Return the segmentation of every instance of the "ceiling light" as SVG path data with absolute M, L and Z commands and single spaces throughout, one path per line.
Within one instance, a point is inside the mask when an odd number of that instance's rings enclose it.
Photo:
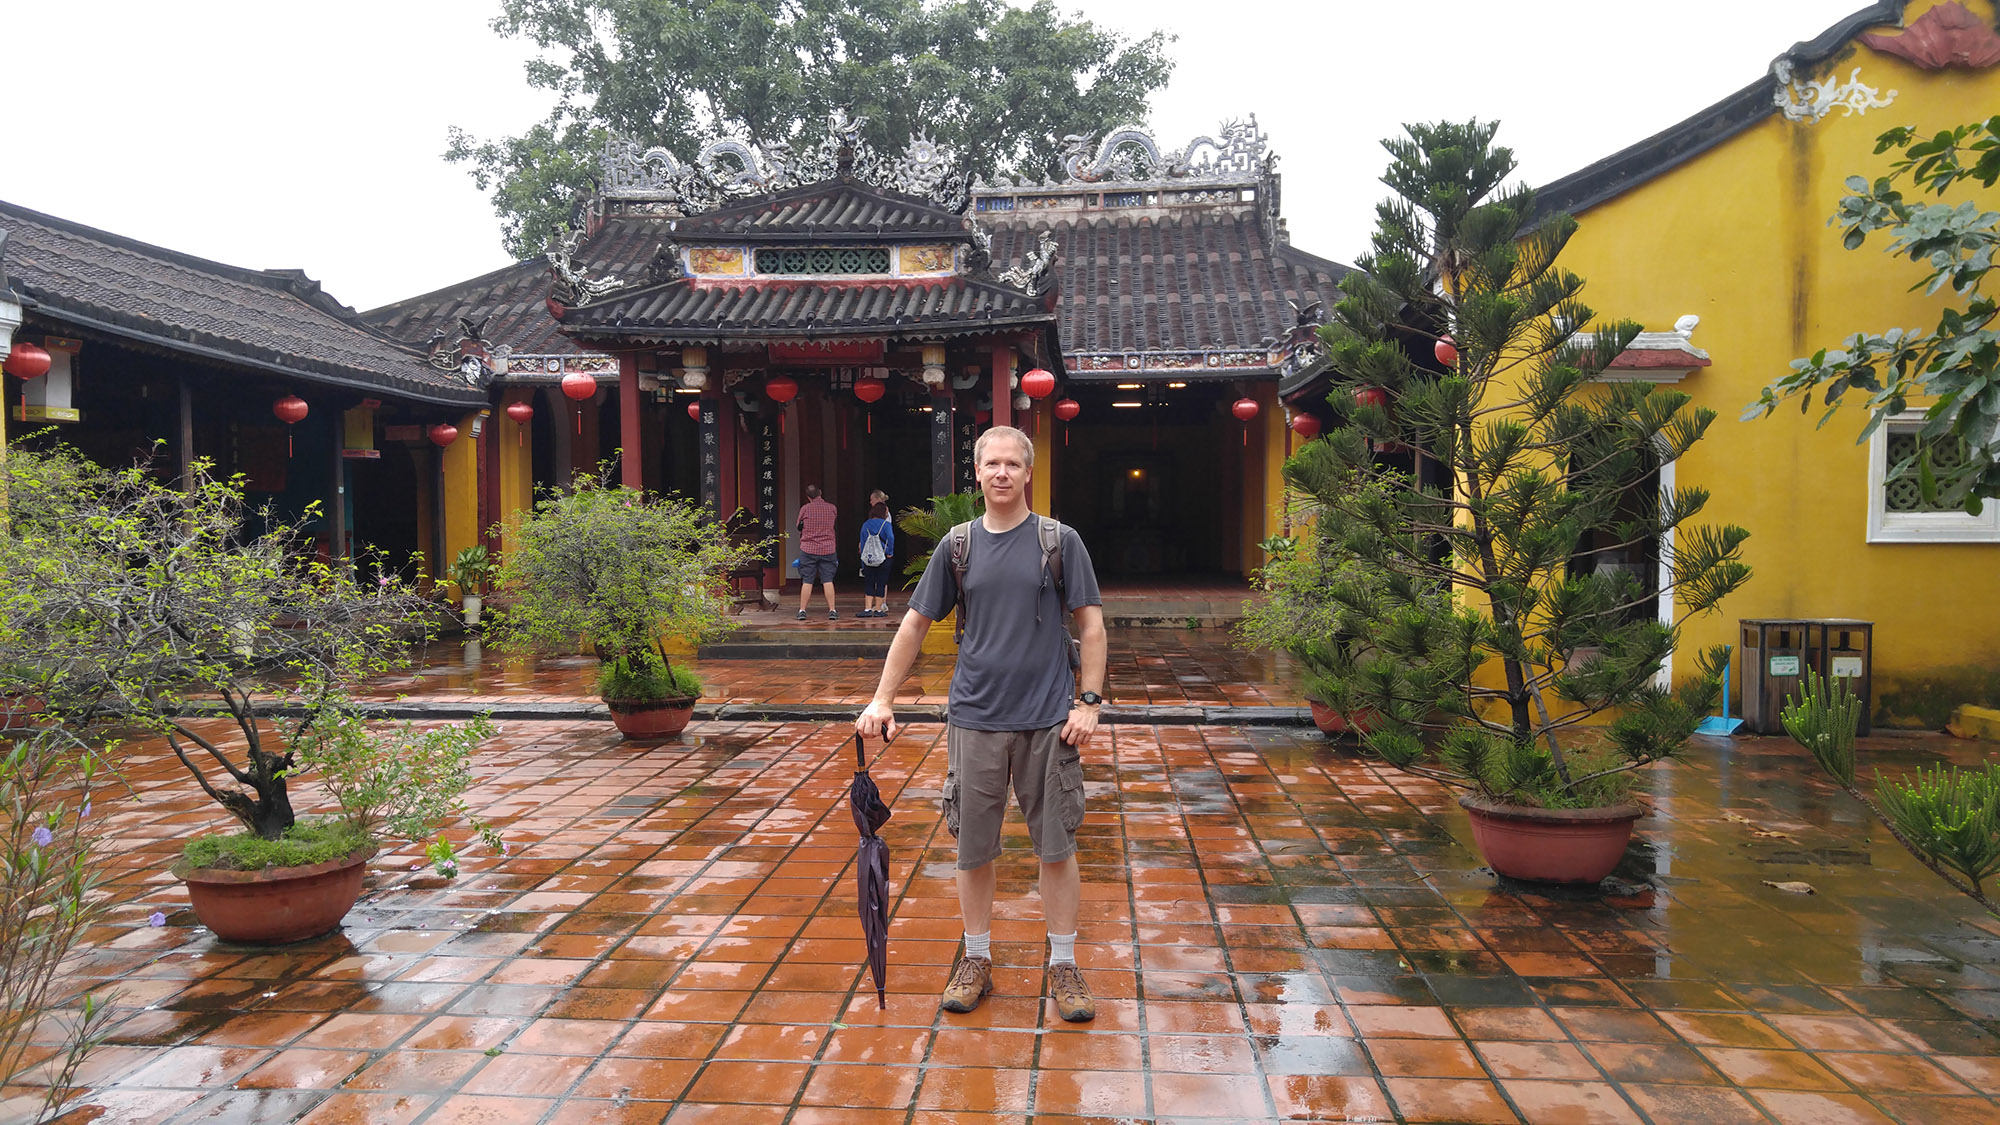
M 1117 383 L 1115 388 L 1124 390 L 1137 389 L 1141 389 L 1143 384 L 1134 382 Z
M 1111 405 L 1115 408 L 1135 408 L 1142 407 L 1144 404 L 1138 401 L 1114 401 Z
M 1166 386 L 1170 389 L 1186 389 L 1187 383 L 1183 382 L 1169 382 Z

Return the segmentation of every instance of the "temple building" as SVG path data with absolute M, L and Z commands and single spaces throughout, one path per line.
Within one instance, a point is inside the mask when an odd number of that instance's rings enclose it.
M 823 140 L 805 151 L 762 151 L 732 140 L 710 143 L 692 162 L 614 139 L 581 227 L 534 260 L 364 314 L 366 322 L 410 344 L 476 358 L 489 371 L 494 423 L 481 431 L 482 472 L 455 486 L 484 529 L 527 504 L 534 485 L 557 484 L 612 460 L 620 482 L 695 496 L 717 516 L 782 536 L 808 485 L 819 484 L 858 526 L 870 489 L 884 489 L 897 510 L 972 485 L 971 445 L 986 425 L 1018 424 L 1036 440 L 1035 507 L 1086 529 L 1101 574 L 1237 576 L 1262 562 L 1254 544 L 1287 526 L 1277 471 L 1294 438 L 1276 391 L 1307 318 L 1329 302 L 1346 267 L 1291 248 L 1280 215 L 1275 159 L 1251 119 L 1167 152 L 1139 128 L 1121 128 L 1094 145 L 1074 140 L 1058 175 L 1044 182 L 969 183 L 953 154 L 921 137 L 893 156 L 869 149 L 854 123 L 836 114 Z M 762 584 L 782 586 L 785 568 L 769 565 Z

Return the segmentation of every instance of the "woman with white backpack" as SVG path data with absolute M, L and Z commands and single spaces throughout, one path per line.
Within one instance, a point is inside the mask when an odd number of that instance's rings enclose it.
M 869 517 L 860 527 L 861 575 L 864 581 L 864 608 L 858 617 L 887 617 L 887 589 L 895 547 L 895 536 L 885 493 L 878 489 L 871 493 Z

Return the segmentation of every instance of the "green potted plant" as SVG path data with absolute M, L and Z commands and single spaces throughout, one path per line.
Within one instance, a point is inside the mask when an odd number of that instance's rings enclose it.
M 975 489 L 962 492 L 930 497 L 927 506 L 907 508 L 897 515 L 896 526 L 909 535 L 935 544 L 943 542 L 955 525 L 978 518 L 983 513 L 984 501 L 982 494 Z M 908 585 L 914 586 L 924 571 L 934 550 L 934 545 L 932 550 L 913 555 L 903 570 Z
M 1372 251 L 1341 284 L 1343 295 L 1323 331 L 1334 425 L 1286 463 L 1287 483 L 1314 501 L 1320 551 L 1357 564 L 1328 582 L 1342 633 L 1367 638 L 1365 649 L 1325 644 L 1315 670 L 1336 708 L 1378 716 L 1363 744 L 1396 766 L 1461 789 L 1476 844 L 1497 873 L 1522 878 L 1595 884 L 1616 865 L 1642 808 L 1631 799 L 1634 773 L 1681 748 L 1718 693 L 1722 651 L 1701 654 L 1673 689 L 1662 683 L 1684 621 L 1712 609 L 1747 580 L 1742 529 L 1694 523 L 1708 496 L 1696 488 L 1662 488 L 1661 468 L 1693 447 L 1715 417 L 1675 390 L 1597 379 L 1639 330 L 1629 322 L 1591 333 L 1580 278 L 1555 266 L 1575 220 L 1539 212 L 1531 189 L 1501 186 L 1514 169 L 1511 151 L 1491 145 L 1496 126 L 1477 122 L 1406 126 L 1406 137 L 1388 142 L 1392 199 L 1381 206 Z
M 570 487 L 546 491 L 520 521 L 498 572 L 497 588 L 508 606 L 489 629 L 503 647 L 564 655 L 585 647 L 600 659 L 600 690 L 619 730 L 630 738 L 671 737 L 686 726 L 700 692 L 700 682 L 671 656 L 673 647 L 693 648 L 731 630 L 729 572 L 746 566 L 766 548 L 762 541 L 732 541 L 728 529 L 689 501 L 619 488 L 600 478 L 584 477 Z
M 448 578 L 459 588 L 464 626 L 469 629 L 477 628 L 480 622 L 483 595 L 495 568 L 491 553 L 484 544 L 476 544 L 461 549 L 454 558 L 448 570 Z
M 343 728 L 345 685 L 397 666 L 427 629 L 428 603 L 391 574 L 362 579 L 316 558 L 306 526 L 247 506 L 240 481 L 216 478 L 200 463 L 178 489 L 161 483 L 143 464 L 119 471 L 102 469 L 66 449 L 43 454 L 15 448 L 4 466 L 11 532 L 0 546 L 6 628 L 0 630 L 0 665 L 36 664 L 50 715 L 78 735 L 101 741 L 111 732 L 161 738 L 203 790 L 241 825 L 240 842 L 193 841 L 177 870 L 193 885 L 221 848 L 234 881 L 301 888 L 296 894 L 332 898 L 287 925 L 243 930 L 203 917 L 220 937 L 267 942 L 296 940 L 335 926 L 353 902 L 375 840 L 366 823 L 298 821 L 289 783 L 300 771 L 299 751 Z M 464 774 L 425 774 L 426 799 L 454 800 L 464 784 Z M 388 778 L 404 768 L 392 753 L 373 760 Z

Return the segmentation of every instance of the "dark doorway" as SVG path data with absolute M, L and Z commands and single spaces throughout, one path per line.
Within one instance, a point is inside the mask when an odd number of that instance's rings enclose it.
M 1236 498 L 1241 490 L 1240 424 L 1226 414 L 1229 397 L 1223 384 L 1070 385 L 1069 394 L 1082 408 L 1077 421 L 1056 424 L 1050 443 L 1055 472 L 1054 514 L 1085 532 L 1099 574 L 1122 576 L 1220 576 L 1226 571 L 1226 546 L 1239 533 Z

